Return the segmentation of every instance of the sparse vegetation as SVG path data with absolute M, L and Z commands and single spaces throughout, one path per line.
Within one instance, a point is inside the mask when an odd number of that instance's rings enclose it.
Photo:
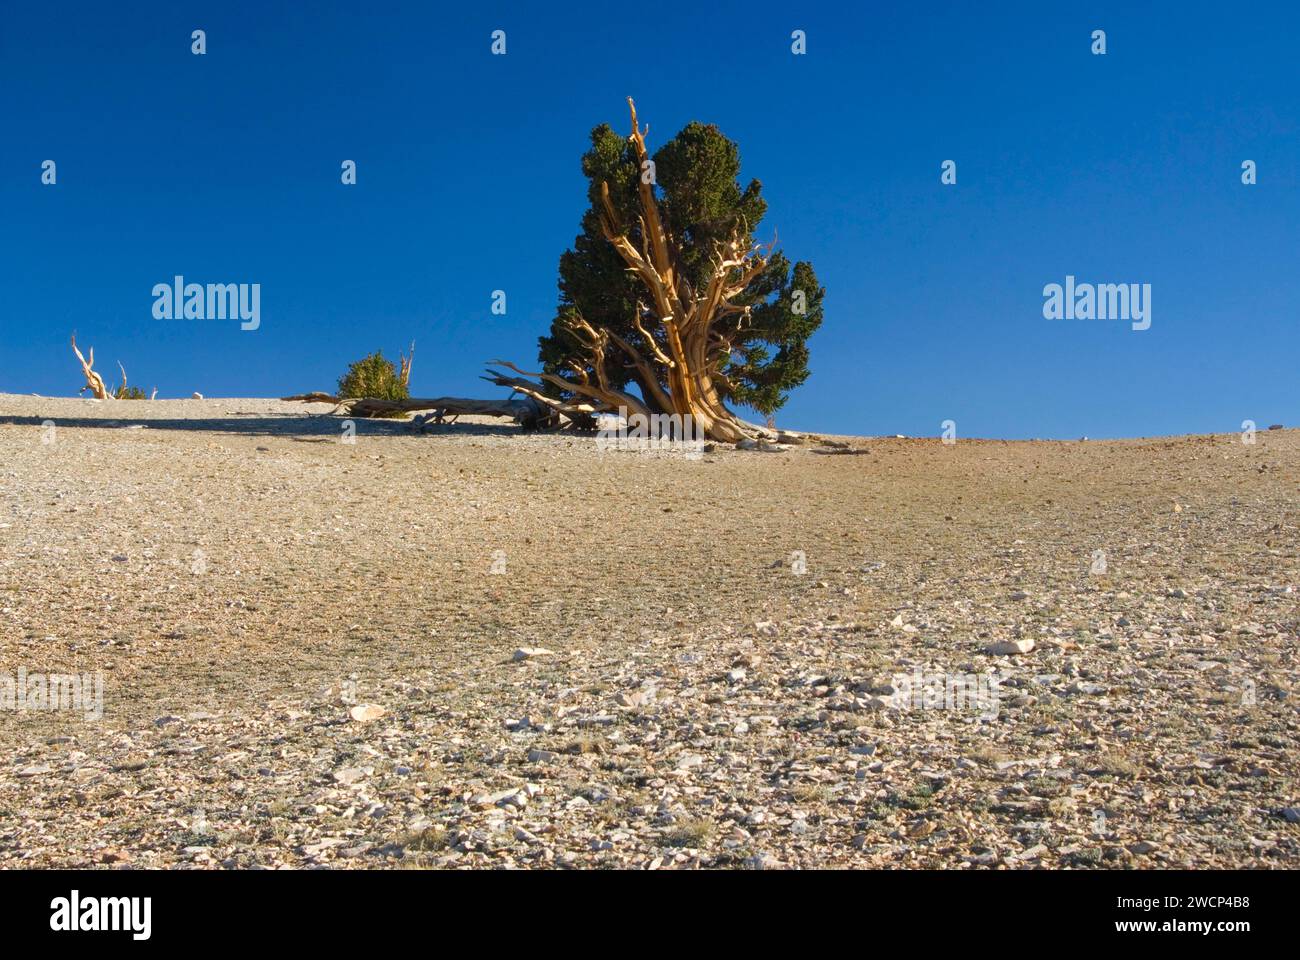
M 560 748 L 559 752 L 569 754 L 598 754 L 603 753 L 603 748 L 599 738 L 590 734 L 582 733 Z
M 711 821 L 704 819 L 695 819 L 680 823 L 672 827 L 666 834 L 664 840 L 666 845 L 679 847 L 699 847 L 708 839 L 712 832 L 713 828 Z
M 1099 764 L 1099 768 L 1103 774 L 1113 776 L 1119 779 L 1134 779 L 1141 773 L 1141 768 L 1138 764 L 1119 754 L 1112 754 L 1103 757 Z
M 418 852 L 437 852 L 447 849 L 450 845 L 450 833 L 442 827 L 432 826 L 410 834 L 398 841 L 399 845 L 409 851 Z
M 404 400 L 409 398 L 409 388 L 393 362 L 384 357 L 381 351 L 377 351 L 352 364 L 338 383 L 337 396 L 341 399 L 353 399 Z M 392 418 L 405 418 L 406 412 L 377 413 L 377 416 Z

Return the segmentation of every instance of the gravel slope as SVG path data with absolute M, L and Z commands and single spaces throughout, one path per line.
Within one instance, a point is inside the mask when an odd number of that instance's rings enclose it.
M 360 422 L 352 445 L 326 407 L 257 399 L 115 402 L 0 395 L 0 678 L 19 673 L 102 673 L 104 715 L 0 709 L 0 866 L 852 866 L 955 867 L 1300 866 L 1296 696 L 1300 575 L 1300 431 L 1263 431 L 1247 446 L 1237 434 L 1107 442 L 999 442 L 845 438 L 861 456 L 827 455 L 811 443 L 779 454 L 716 449 L 701 459 L 597 451 L 592 439 L 526 434 L 482 420 L 416 434 L 399 422 Z M 898 676 L 997 679 L 994 708 L 903 702 Z

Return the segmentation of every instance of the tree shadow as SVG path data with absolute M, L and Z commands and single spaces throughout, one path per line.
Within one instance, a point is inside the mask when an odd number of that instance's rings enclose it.
M 49 417 L 0 415 L 0 425 L 29 426 L 39 428 L 51 422 L 57 427 L 131 431 L 146 430 L 210 432 L 307 440 L 335 439 L 341 435 L 348 421 L 354 424 L 358 436 L 454 437 L 519 436 L 522 432 L 518 425 L 506 421 L 500 424 L 464 422 L 413 427 L 411 421 L 374 419 L 323 414 L 284 414 L 260 413 L 241 416 L 237 413 L 229 416 L 191 419 L 135 417 Z

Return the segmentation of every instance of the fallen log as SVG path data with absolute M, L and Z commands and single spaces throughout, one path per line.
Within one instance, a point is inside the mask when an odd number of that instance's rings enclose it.
M 422 419 L 421 426 L 433 423 L 444 423 L 448 417 L 453 418 L 463 415 L 490 416 L 511 419 L 532 430 L 552 424 L 553 411 L 530 398 L 494 400 L 448 397 L 393 400 L 374 398 L 342 398 L 321 392 L 314 392 L 280 398 L 290 402 L 322 402 L 336 404 L 336 411 L 345 410 L 349 416 L 366 417 L 384 417 L 399 413 L 429 412 L 431 415 Z
M 325 402 L 335 404 L 339 403 L 340 399 L 334 395 L 322 392 L 314 392 L 304 394 L 282 397 L 280 400 L 290 402 Z
M 364 398 L 348 401 L 350 411 L 353 415 L 365 417 L 403 412 L 433 411 L 443 417 L 465 415 L 491 416 L 518 419 L 537 415 L 540 407 L 529 400 L 487 400 L 451 397 L 432 398 L 410 398 L 402 400 L 388 400 L 372 398 Z

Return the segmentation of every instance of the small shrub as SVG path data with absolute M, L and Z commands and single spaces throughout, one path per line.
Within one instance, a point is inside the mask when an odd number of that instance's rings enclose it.
M 1055 797 L 1047 801 L 1044 808 L 1046 813 L 1050 816 L 1056 819 L 1063 819 L 1074 811 L 1076 806 L 1075 802 L 1070 798 L 1066 797 Z
M 816 783 L 801 783 L 795 785 L 790 792 L 793 799 L 798 802 L 805 803 L 815 802 L 822 803 L 831 803 L 834 799 L 834 792 L 829 785 Z
M 402 838 L 397 842 L 405 849 L 420 852 L 439 852 L 447 849 L 451 846 L 452 836 L 446 829 L 436 826 L 431 826 L 417 832 L 411 833 Z
M 1112 776 L 1118 779 L 1135 779 L 1141 774 L 1141 767 L 1137 764 L 1122 755 L 1112 754 L 1102 758 L 1098 768 L 1102 774 Z
M 599 738 L 587 733 L 582 733 L 576 738 L 559 748 L 559 752 L 570 754 L 601 754 L 605 751 Z
M 115 391 L 113 395 L 115 399 L 124 400 L 143 400 L 148 399 L 147 395 L 141 388 L 133 386 L 119 386 Z
M 1092 847 L 1078 850 L 1068 855 L 1065 859 L 1066 865 L 1077 867 L 1097 867 L 1102 861 L 1105 855 L 1101 847 Z
M 669 846 L 698 848 L 706 842 L 713 832 L 713 825 L 710 821 L 703 819 L 699 819 L 684 822 L 675 826 L 668 831 L 664 838 L 664 843 Z
M 896 807 L 916 811 L 920 811 L 929 807 L 933 799 L 934 789 L 930 784 L 918 784 L 913 787 L 908 794 L 894 793 L 885 798 L 886 802 Z
M 381 350 L 376 352 L 350 365 L 346 374 L 339 380 L 337 395 L 341 398 L 369 398 L 389 400 L 403 400 L 409 398 L 409 391 L 394 364 L 382 356 Z M 406 416 L 400 413 L 394 416 Z
M 1007 755 L 1001 751 L 988 747 L 977 747 L 968 752 L 967 757 L 971 760 L 984 766 L 995 766 L 998 762 L 1003 762 L 1009 759 Z

